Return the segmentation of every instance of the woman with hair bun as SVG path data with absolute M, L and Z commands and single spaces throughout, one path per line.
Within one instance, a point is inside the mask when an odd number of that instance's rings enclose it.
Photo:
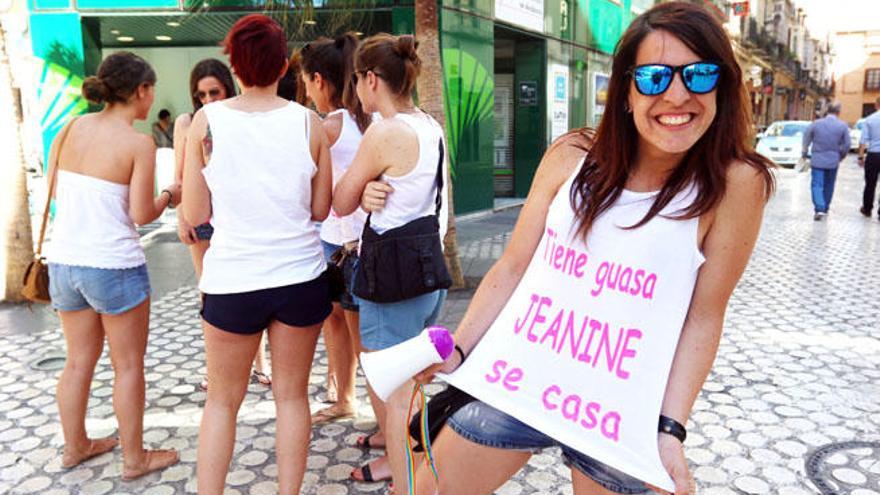
M 334 185 L 345 174 L 353 159 L 371 119 L 364 111 L 358 99 L 352 78 L 354 54 L 359 42 L 358 37 L 351 32 L 333 39 L 321 38 L 304 46 L 301 51 L 301 76 L 306 92 L 320 112 L 327 115 L 322 124 L 330 149 Z M 312 417 L 313 425 L 339 418 L 356 416 L 355 379 L 358 354 L 360 350 L 358 307 L 351 294 L 351 268 L 357 255 L 358 242 L 367 214 L 358 207 L 354 212 L 342 217 L 332 210 L 321 226 L 321 240 L 326 261 L 343 259 L 344 267 L 345 288 L 323 328 L 328 354 L 328 395 L 335 390 L 336 404 L 317 411 Z
M 177 463 L 178 456 L 175 450 L 146 450 L 143 446 L 143 419 L 145 403 L 144 361 L 150 317 L 150 287 L 145 258 L 135 226 L 153 222 L 166 208 L 180 201 L 180 187 L 173 184 L 154 197 L 155 145 L 152 138 L 134 130 L 133 121 L 146 119 L 154 98 L 155 73 L 146 61 L 130 52 L 117 52 L 103 60 L 96 75 L 85 79 L 81 93 L 91 102 L 105 105 L 101 112 L 85 115 L 66 125 L 52 143 L 49 159 L 49 182 L 53 183 L 57 209 L 51 244 L 48 249 L 51 303 L 59 313 L 67 347 L 67 358 L 57 386 L 57 399 L 65 444 L 61 464 L 69 469 L 122 443 L 123 479 L 130 480 Z M 113 405 L 118 422 L 119 438 L 88 439 L 85 421 L 90 386 L 97 361 L 107 339 L 114 376 Z
M 185 152 L 183 210 L 186 221 L 197 226 L 211 219 L 215 232 L 206 255 L 199 289 L 203 292 L 202 314 L 209 385 L 199 435 L 197 459 L 198 493 L 222 494 L 234 448 L 236 419 L 247 390 L 250 367 L 264 330 L 268 327 L 276 417 L 276 457 L 279 493 L 298 494 L 304 477 L 311 429 L 307 382 L 321 325 L 330 312 L 329 287 L 316 223 L 325 219 L 330 210 L 331 174 L 328 151 L 319 117 L 299 104 L 277 97 L 278 82 L 288 68 L 286 35 L 277 22 L 264 15 L 254 14 L 238 19 L 222 42 L 243 93 L 239 96 L 206 105 L 194 115 Z
M 413 93 L 421 65 L 414 36 L 379 34 L 366 39 L 357 49 L 353 66 L 357 93 L 366 112 L 380 112 L 382 119 L 368 128 L 351 165 L 334 189 L 333 210 L 341 216 L 352 214 L 360 204 L 371 213 L 364 231 L 380 235 L 431 215 L 439 224 L 439 240 L 444 236 L 448 212 L 443 185 L 448 183 L 443 129 L 431 116 L 418 109 L 413 102 Z M 435 290 L 394 302 L 380 302 L 359 298 L 361 344 L 365 352 L 382 350 L 414 337 L 437 319 L 447 291 L 438 286 Z M 391 475 L 396 486 L 406 486 L 406 430 L 409 420 L 407 411 L 412 382 L 407 382 L 392 394 L 386 404 L 370 389 L 370 397 L 381 432 L 384 436 Z M 386 479 L 387 463 L 380 459 L 355 470 L 352 475 L 356 480 Z M 363 256 L 357 269 L 368 277 L 375 277 L 374 269 L 390 269 L 365 263 Z M 404 277 L 421 272 L 422 266 L 399 266 L 396 272 Z

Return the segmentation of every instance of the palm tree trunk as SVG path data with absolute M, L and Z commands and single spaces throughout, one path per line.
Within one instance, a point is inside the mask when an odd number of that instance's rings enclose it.
M 441 58 L 439 31 L 439 0 L 415 0 L 415 16 L 416 36 L 419 41 L 419 50 L 422 63 L 422 68 L 417 87 L 420 107 L 436 119 L 445 130 L 444 85 L 444 73 Z M 447 264 L 453 283 L 453 288 L 463 288 L 465 283 L 458 250 L 454 212 L 453 189 L 451 177 L 446 181 L 447 199 L 449 207 L 448 226 L 444 242 L 444 251 Z
M 20 289 L 24 272 L 33 257 L 33 240 L 28 205 L 28 196 L 26 184 L 26 173 L 21 144 L 21 129 L 22 119 L 19 100 L 16 92 L 13 88 L 11 68 L 6 47 L 6 32 L 0 21 L 0 189 L 0 250 L 0 281 L 3 285 L 2 299 L 8 301 L 21 301 Z

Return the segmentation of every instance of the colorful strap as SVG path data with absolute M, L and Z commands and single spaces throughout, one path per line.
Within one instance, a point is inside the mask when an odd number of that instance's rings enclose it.
M 414 384 L 409 407 L 408 417 L 412 417 L 416 397 L 420 395 L 421 403 L 421 420 L 420 431 L 421 441 L 425 454 L 425 465 L 431 469 L 435 484 L 439 488 L 439 476 L 435 464 L 430 441 L 428 422 L 427 399 L 423 386 L 419 384 Z M 408 490 L 409 495 L 415 495 L 416 485 L 415 461 L 411 437 L 407 430 L 406 435 L 407 456 Z

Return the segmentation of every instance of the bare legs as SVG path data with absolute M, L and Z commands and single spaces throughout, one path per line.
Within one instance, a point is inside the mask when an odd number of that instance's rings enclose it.
M 222 493 L 234 446 L 236 418 L 249 381 L 250 365 L 260 341 L 260 334 L 241 335 L 223 331 L 203 321 L 207 360 L 209 387 L 200 429 L 197 462 L 198 493 L 212 495 Z M 320 325 L 301 328 L 274 322 L 269 327 L 269 343 L 278 355 L 297 356 L 290 359 L 274 359 L 272 363 L 274 379 L 273 390 L 277 409 L 276 432 L 276 456 L 279 469 L 279 494 L 298 494 L 304 474 L 310 430 L 307 390 L 308 377 Z
M 72 312 L 60 312 L 62 323 L 68 347 L 68 359 L 58 385 L 57 397 L 65 440 L 65 449 L 62 460 L 63 467 L 72 467 L 93 456 L 111 450 L 116 444 L 116 439 L 88 440 L 85 430 L 85 419 L 89 389 L 95 366 L 102 350 L 105 333 L 109 344 L 111 361 L 115 376 L 114 380 L 113 403 L 118 422 L 123 452 L 123 478 L 131 479 L 168 466 L 177 462 L 177 454 L 174 450 L 146 451 L 143 446 L 144 381 L 143 360 L 146 348 L 149 313 L 149 298 L 135 308 L 120 315 L 99 315 L 90 309 Z
M 306 466 L 308 448 L 311 432 L 311 423 L 309 413 L 308 380 L 320 327 L 320 324 L 303 328 L 293 327 L 274 321 L 269 328 L 270 346 L 293 358 L 272 360 L 274 381 L 273 390 L 276 406 L 276 456 L 279 473 L 279 494 L 294 495 L 299 494 Z
M 332 313 L 324 323 L 323 330 L 328 356 L 328 397 L 331 393 L 330 386 L 335 385 L 336 404 L 320 410 L 313 415 L 312 420 L 315 425 L 338 418 L 344 418 L 354 416 L 357 411 L 357 403 L 355 395 L 355 384 L 357 365 L 357 357 L 360 347 L 358 319 L 358 312 L 344 311 L 338 303 L 334 303 Z
M 259 373 L 256 375 L 261 384 L 268 385 L 272 384 L 268 373 L 269 367 L 267 363 L 263 340 L 261 340 L 253 359 L 253 369 Z M 189 245 L 189 249 L 193 263 L 196 279 L 200 280 L 202 272 L 204 257 L 210 245 L 210 241 L 206 240 L 199 240 L 193 244 Z M 201 389 L 207 389 L 207 380 L 201 382 Z
M 440 474 L 440 487 L 436 487 L 431 471 L 424 464 L 420 464 L 416 478 L 417 495 L 428 495 L 454 493 L 465 493 L 475 495 L 488 495 L 493 493 L 514 475 L 528 461 L 532 454 L 528 452 L 492 448 L 468 441 L 446 425 L 432 445 L 437 469 Z M 574 495 L 613 495 L 614 493 L 604 488 L 576 469 L 571 469 Z
M 92 440 L 87 437 L 85 422 L 89 391 L 95 367 L 103 349 L 104 334 L 99 315 L 89 308 L 81 311 L 59 312 L 67 346 L 67 358 L 58 382 L 56 395 L 65 444 L 62 460 L 62 467 L 71 468 L 93 456 L 112 450 L 119 442 L 115 439 Z

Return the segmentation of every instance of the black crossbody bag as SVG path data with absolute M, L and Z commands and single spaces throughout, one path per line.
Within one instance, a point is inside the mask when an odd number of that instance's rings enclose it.
M 442 137 L 439 142 L 439 157 L 436 177 L 437 191 L 434 214 L 424 216 L 380 234 L 372 230 L 369 214 L 361 238 L 359 267 L 354 280 L 353 293 L 360 298 L 377 303 L 393 303 L 449 287 L 452 283 L 442 252 L 442 241 L 439 234 L 439 214 L 442 202 L 444 149 Z

